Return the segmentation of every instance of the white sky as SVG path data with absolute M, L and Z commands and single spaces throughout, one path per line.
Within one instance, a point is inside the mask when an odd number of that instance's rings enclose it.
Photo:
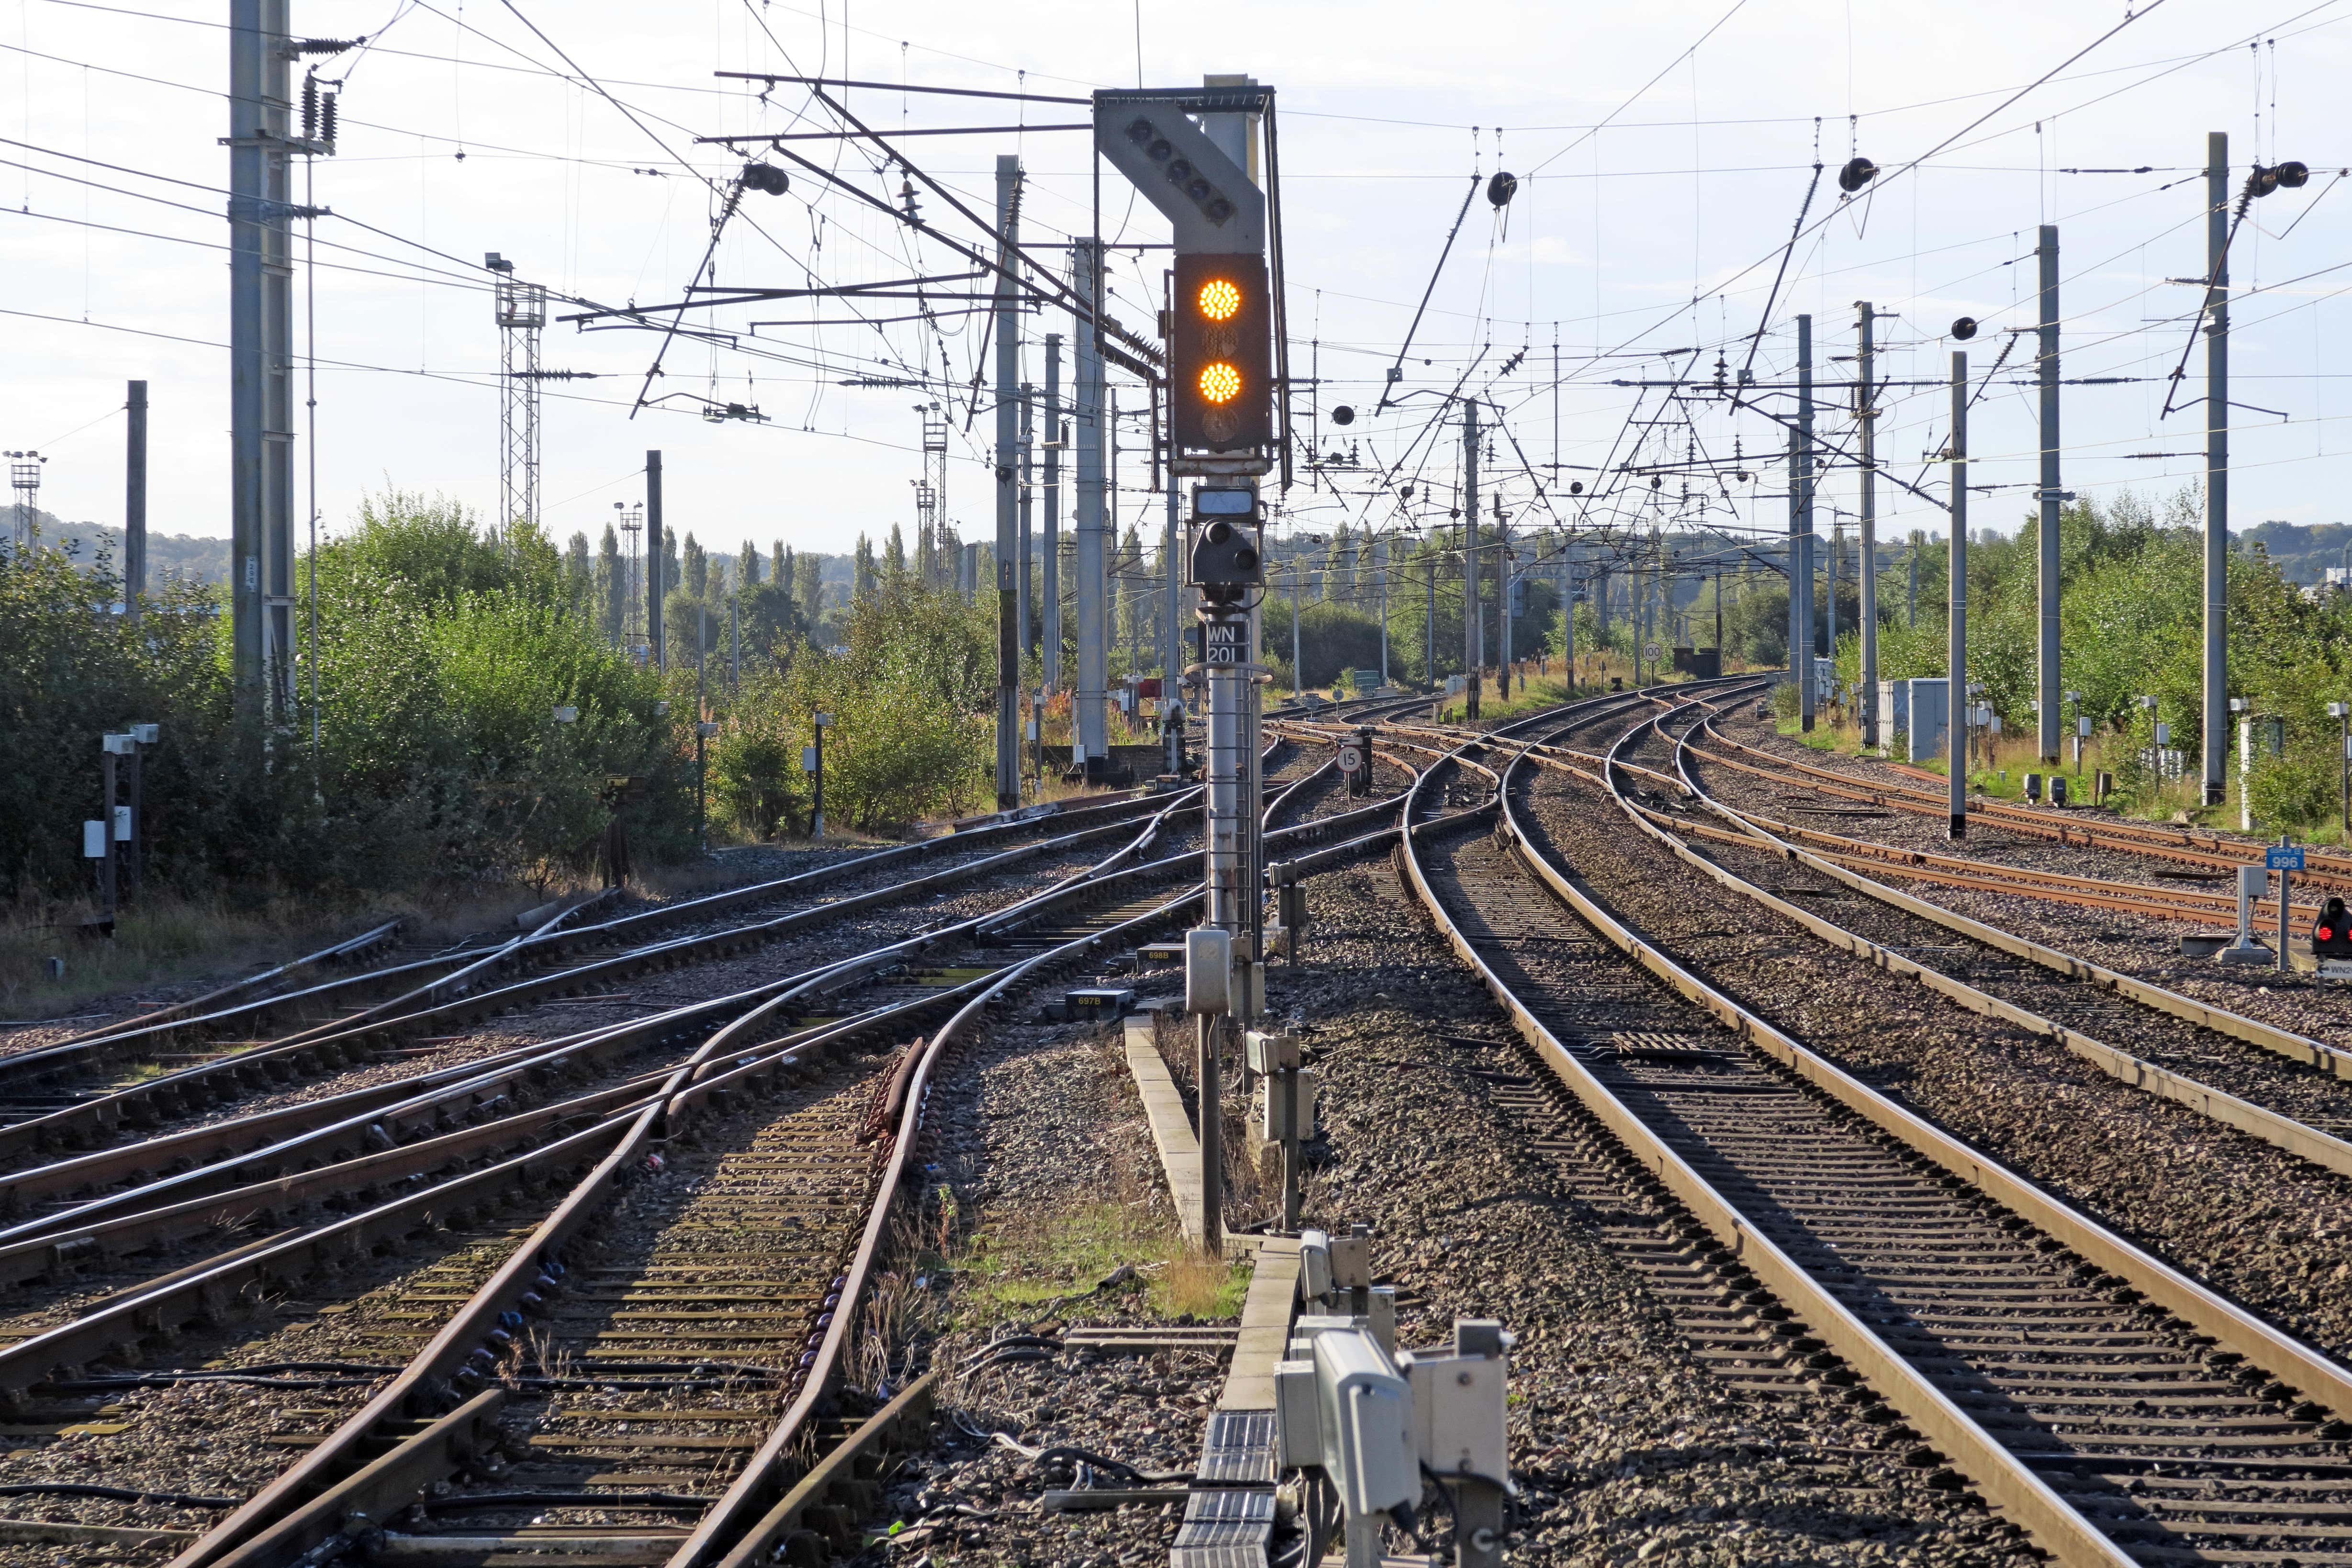
M 1944 377 L 1953 317 L 1982 317 L 1971 360 L 1980 373 L 2032 310 L 2034 225 L 2061 224 L 2067 375 L 2150 378 L 2066 392 L 2067 487 L 2172 489 L 2201 469 L 2202 409 L 2158 417 L 2200 293 L 2163 279 L 2201 274 L 2204 132 L 2229 132 L 2234 163 L 2301 158 L 2313 181 L 2257 203 L 2237 246 L 2236 384 L 2236 420 L 2233 521 L 2339 520 L 2352 436 L 2344 375 L 2352 193 L 2337 193 L 2352 2 L 2163 0 L 2048 83 L 2002 104 L 2124 20 L 2122 3 L 1746 0 L 1657 0 L 1643 6 L 1190 5 L 1125 12 L 1100 5 L 875 3 L 825 10 L 713 0 L 709 10 L 545 0 L 294 0 L 297 34 L 380 38 L 321 69 L 347 77 L 340 158 L 319 162 L 319 507 L 330 530 L 386 482 L 492 507 L 498 495 L 497 340 L 479 258 L 497 249 L 557 291 L 612 304 L 677 300 L 708 239 L 710 195 L 672 156 L 724 176 L 734 165 L 694 135 L 825 127 L 824 111 L 789 88 L 764 105 L 713 70 L 777 68 L 1005 90 L 1135 85 L 1173 86 L 1238 69 L 1278 88 L 1295 376 L 1320 368 L 1320 405 L 1373 402 L 1474 168 L 1522 174 L 1506 231 L 1477 198 L 1416 339 L 1408 386 L 1449 389 L 1486 343 L 1475 387 L 1524 343 L 1527 360 L 1491 388 L 1529 463 L 1553 460 L 1552 340 L 1559 339 L 1559 460 L 1594 465 L 1699 439 L 1709 455 L 1779 450 L 1780 432 L 1759 416 L 1630 426 L 1662 411 L 1608 380 L 1658 375 L 1679 346 L 1740 365 L 1818 155 L 1828 166 L 1811 218 L 1832 213 L 1835 169 L 1857 147 L 1890 173 L 1798 244 L 1755 363 L 1761 380 L 1792 363 L 1794 311 L 1811 311 L 1822 377 L 1844 374 L 1858 298 L 1900 314 L 1880 326 L 1885 377 Z M 120 522 L 123 380 L 151 381 L 153 530 L 227 533 L 225 5 L 0 1 L 0 446 L 48 452 L 42 506 L 70 520 Z M 603 377 L 551 388 L 545 405 L 544 518 L 560 539 L 640 497 L 643 450 L 663 448 L 671 525 L 730 551 L 745 538 L 832 552 L 913 518 L 918 395 L 835 384 L 910 362 L 971 377 L 978 319 L 761 331 L 761 358 L 677 342 L 667 352 L 667 408 L 628 416 L 656 341 L 645 332 L 548 331 L 544 363 Z M 719 282 L 791 286 L 960 270 L 949 256 L 797 170 L 788 195 L 752 195 L 718 252 Z M 996 153 L 1024 151 L 1034 179 L 1025 237 L 1045 255 L 1088 223 L 1088 161 L 1082 133 L 908 139 L 908 155 L 983 210 Z M 1973 481 L 2023 486 L 2034 479 L 2030 337 L 1975 405 Z M 878 126 L 1063 122 L 1082 110 L 863 91 L 850 101 Z M 1348 430 L 1368 463 L 1414 450 L 1423 499 L 1454 484 L 1455 445 L 1414 447 L 1435 400 L 1425 397 Z M 1906 479 L 1943 438 L 1944 390 L 1907 389 L 1882 422 L 1881 456 Z M 988 531 L 984 414 L 958 439 L 949 509 L 969 539 Z M 1355 473 L 1341 493 L 1293 492 L 1304 522 L 1398 512 Z M 1104 228 L 1127 240 L 1164 240 L 1166 227 L 1105 167 Z M 1148 331 L 1162 253 L 1120 262 L 1121 319 Z M 758 404 L 772 423 L 710 425 L 692 414 L 715 372 L 718 397 Z M 1709 515 L 1782 525 L 1777 479 Z M 1886 531 L 1941 525 L 1941 515 L 1882 486 Z M 1160 515 L 1132 454 L 1121 461 L 1122 518 Z M 2029 503 L 2019 489 L 1974 498 L 1973 521 L 2008 527 Z M 793 145 L 891 196 L 857 153 Z M 1533 486 L 1504 449 L 1506 502 L 1525 516 Z M 721 322 L 843 312 L 780 301 Z M 569 79 L 556 47 L 630 110 Z M 1852 510 L 1853 476 L 1834 475 L 1824 502 Z M 966 233 L 940 200 L 926 195 L 923 214 Z

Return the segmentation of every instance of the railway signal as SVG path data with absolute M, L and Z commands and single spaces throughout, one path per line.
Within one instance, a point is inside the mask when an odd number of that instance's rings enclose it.
M 1267 272 L 1262 254 L 1179 254 L 1174 260 L 1175 308 L 1171 338 L 1171 426 L 1173 443 L 1179 450 L 1254 454 L 1272 443 L 1273 378 Z
M 2342 897 L 2329 896 L 2324 900 L 2312 928 L 2312 944 L 2315 956 L 2320 959 L 2352 960 L 2352 910 Z

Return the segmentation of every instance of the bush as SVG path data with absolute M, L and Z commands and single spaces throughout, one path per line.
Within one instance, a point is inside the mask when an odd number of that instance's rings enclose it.
M 304 635 L 292 721 L 268 734 L 247 731 L 233 712 L 226 617 L 211 591 L 172 585 L 149 597 L 139 629 L 100 610 L 121 588 L 107 562 L 88 570 L 52 551 L 0 563 L 1 783 L 13 805 L 0 818 L 0 868 L 21 886 L 70 895 L 87 885 L 79 824 L 99 809 L 99 734 L 140 721 L 162 724 L 162 741 L 143 761 L 150 878 L 257 903 L 282 890 L 313 896 L 546 879 L 590 865 L 615 775 L 644 781 L 623 812 L 639 855 L 660 858 L 689 845 L 692 795 L 677 734 L 655 711 L 659 685 L 606 645 L 573 599 L 557 552 L 524 527 L 493 543 L 454 505 L 394 493 L 368 501 L 353 531 L 301 562 L 296 587 L 305 598 L 316 569 L 320 633 L 315 651 Z M 308 700 L 314 660 L 321 697 L 315 758 Z M 556 725 L 554 708 L 576 705 L 579 723 Z

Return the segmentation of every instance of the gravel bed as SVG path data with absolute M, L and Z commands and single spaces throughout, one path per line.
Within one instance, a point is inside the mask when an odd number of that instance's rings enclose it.
M 1892 867 L 1874 867 L 1864 873 L 1953 910 L 2129 974 L 2331 1044 L 2352 1047 L 2352 987 L 2321 982 L 2311 974 L 2227 967 L 2181 955 L 2179 938 L 2189 931 L 2228 929 L 2230 921 L 2201 919 L 2165 920 L 1906 879 Z M 2168 882 L 2154 874 L 2158 863 L 2133 854 L 2050 844 L 1977 823 L 1963 844 L 1953 843 L 1937 818 L 1899 814 L 1888 818 L 1835 818 L 1817 825 L 1830 832 L 1937 854 L 1959 854 L 2025 868 L 2105 878 L 2172 890 L 2190 886 L 2201 891 L 2234 893 L 2231 884 Z M 1764 781 L 1700 762 L 1692 770 L 1703 787 L 1725 804 L 1785 821 L 1790 816 L 1783 794 Z M 1738 741 L 1821 766 L 1885 775 L 1884 763 L 1810 752 L 1745 715 L 1717 725 Z M 2256 933 L 2273 941 L 2276 906 L 2271 900 L 2257 914 Z M 1659 752 L 1644 760 L 1671 774 L 1673 764 Z M 1891 776 L 1871 782 L 1906 782 Z
M 2352 1183 L 2174 1105 L 2127 1088 L 2063 1048 L 1967 1010 L 1826 946 L 1799 927 L 1721 890 L 1632 827 L 1616 806 L 1587 784 L 1548 771 L 1539 773 L 1523 818 L 1538 846 L 1573 868 L 1603 902 L 1728 994 L 1879 1089 L 2221 1290 L 2341 1356 L 2352 1344 Z
M 2352 1131 L 2352 1082 L 2187 1022 L 1971 941 L 1929 920 L 1844 889 L 1842 884 L 1792 866 L 1777 854 L 1694 837 L 1686 840 L 1696 851 L 1765 890 L 1821 888 L 1838 895 L 1831 898 L 1797 897 L 1795 900 L 1853 933 L 1905 952 L 1928 966 L 2177 1073 L 2341 1136 Z M 1633 759 L 1651 766 L 1670 756 L 1671 745 L 1652 736 L 1633 751 Z M 2079 953 L 2080 943 L 2052 943 Z M 2004 903 L 2040 902 L 2003 897 Z M 1989 921 L 2016 930 L 2005 920 Z
M 1863 1423 L 1851 1406 L 1809 1394 L 1767 1399 L 1730 1389 L 1688 1356 L 1666 1310 L 1582 1228 L 1544 1163 L 1519 1147 L 1525 1133 L 1476 1079 L 1427 1070 L 1447 1026 L 1503 1035 L 1504 1018 L 1465 968 L 1433 936 L 1383 863 L 1376 859 L 1309 879 L 1314 926 L 1306 963 L 1269 972 L 1270 1010 L 1297 1022 L 1326 1087 L 1328 1138 L 1305 1193 L 1309 1224 L 1371 1223 L 1381 1238 L 1376 1267 L 1401 1286 L 1402 1342 L 1444 1342 L 1456 1315 L 1500 1315 L 1515 1332 L 1511 1447 L 1530 1514 L 1514 1561 L 1571 1563 L 2000 1563 L 2030 1561 L 2010 1529 L 1902 1464 L 1887 1430 Z M 1092 1514 L 1043 1515 L 1036 1494 L 1071 1482 L 1067 1466 L 1041 1465 L 979 1433 L 1003 1432 L 1028 1448 L 1075 1445 L 1152 1472 L 1190 1473 L 1223 1373 L 1195 1355 L 1095 1359 L 1066 1353 L 950 1382 L 944 1420 L 892 1485 L 884 1519 L 909 1526 L 856 1560 L 865 1565 L 947 1561 L 1123 1566 L 1161 1558 L 1181 1510 L 1157 1503 Z M 936 1094 L 931 1172 L 971 1226 L 1108 1202 L 1165 1215 L 1155 1158 L 1112 1035 L 1023 1028 L 979 1043 Z M 1139 1321 L 1097 1300 L 1056 1307 L 1052 1323 Z M 967 1326 L 932 1342 L 928 1354 L 947 1366 L 982 1342 L 985 1331 Z M 972 1286 L 957 1279 L 938 1292 L 934 1321 L 951 1323 Z M 1174 983 L 1146 978 L 1145 999 Z
M 26 1440 L 0 1461 L 0 1485 L 63 1481 L 242 1499 L 273 1479 L 304 1449 L 273 1438 L 329 1433 L 383 1385 L 386 1378 L 361 1378 L 352 1386 L 300 1390 L 202 1383 L 29 1405 L 12 1414 L 12 1425 L 76 1423 L 89 1430 Z M 307 1283 L 320 1300 L 272 1299 L 242 1322 L 187 1333 L 168 1356 L 148 1365 L 182 1368 L 332 1361 L 395 1368 L 406 1361 L 530 1235 L 559 1194 L 545 1204 L 517 1207 L 466 1234 L 435 1231 L 332 1287 L 321 1279 Z M 593 1240 L 576 1244 L 568 1261 L 575 1272 L 645 1250 L 675 1215 L 694 1219 L 696 1195 L 730 1150 L 756 1147 L 763 1127 L 813 1113 L 854 1124 L 864 1113 L 871 1079 L 889 1058 L 877 1054 L 849 1061 L 811 1088 L 788 1091 L 775 1106 L 748 1108 L 698 1126 L 697 1137 L 667 1147 L 663 1168 L 638 1180 L 600 1219 Z M 201 1530 L 226 1510 L 79 1497 L 17 1496 L 0 1501 L 6 1517 L 117 1527 Z M 677 1394 L 644 1391 L 562 1396 L 561 1407 L 578 1410 L 675 1406 Z M 82 1561 L 92 1548 L 0 1542 L 0 1568 Z M 124 1552 L 142 1561 L 159 1560 L 167 1547 Z M 708 1488 L 721 1489 L 729 1477 L 714 1469 Z M 522 1415 L 537 1415 L 548 1402 L 535 1399 Z M 473 1516 L 492 1529 L 501 1516 Z M 751 1389 L 734 1401 L 766 1399 Z
M 924 926 L 980 916 L 1044 885 L 1097 865 L 1110 847 L 1098 844 L 1012 866 L 973 885 L 940 890 L 929 902 L 902 902 L 856 915 L 782 944 L 630 977 L 611 1001 L 572 997 L 544 1002 L 501 1016 L 494 1025 L 432 1043 L 432 1050 L 361 1063 L 269 1092 L 237 1097 L 184 1118 L 163 1119 L 139 1136 L 214 1123 L 416 1077 L 516 1048 L 616 1025 L 667 1008 L 764 984 L 784 976 L 856 956 L 879 943 L 899 941 Z M 625 1061 L 618 1070 L 637 1070 Z
M 217 1383 L 188 1384 L 83 1399 L 30 1401 L 11 1413 L 11 1425 L 84 1424 L 84 1430 L 46 1437 L 17 1437 L 0 1463 L 0 1486 L 60 1481 L 242 1500 L 273 1479 L 304 1449 L 272 1438 L 328 1432 L 384 1384 L 379 1377 L 340 1388 L 272 1388 Z M 324 1314 L 318 1300 L 277 1298 L 258 1303 L 245 1321 L 186 1334 L 161 1366 L 188 1368 L 331 1361 L 393 1367 L 407 1359 L 402 1345 L 418 1331 L 403 1299 L 413 1294 L 468 1292 L 489 1276 L 540 1218 L 536 1210 L 516 1210 L 462 1236 L 441 1231 L 411 1243 L 398 1258 L 367 1260 L 337 1290 L 341 1310 Z M 79 1497 L 14 1496 L 0 1501 L 7 1518 L 201 1531 L 227 1511 Z M 113 1554 L 150 1563 L 169 1555 L 170 1546 L 129 1549 L 0 1541 L 0 1568 L 42 1568 Z

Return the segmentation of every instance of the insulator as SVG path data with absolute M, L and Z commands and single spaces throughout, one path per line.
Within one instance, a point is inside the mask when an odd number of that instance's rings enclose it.
M 336 145 L 338 119 L 338 95 L 331 92 L 323 95 L 320 106 L 320 129 L 319 140 L 331 152 Z
M 316 140 L 319 130 L 319 95 L 316 77 L 306 74 L 302 83 L 301 111 L 302 136 L 306 140 Z

